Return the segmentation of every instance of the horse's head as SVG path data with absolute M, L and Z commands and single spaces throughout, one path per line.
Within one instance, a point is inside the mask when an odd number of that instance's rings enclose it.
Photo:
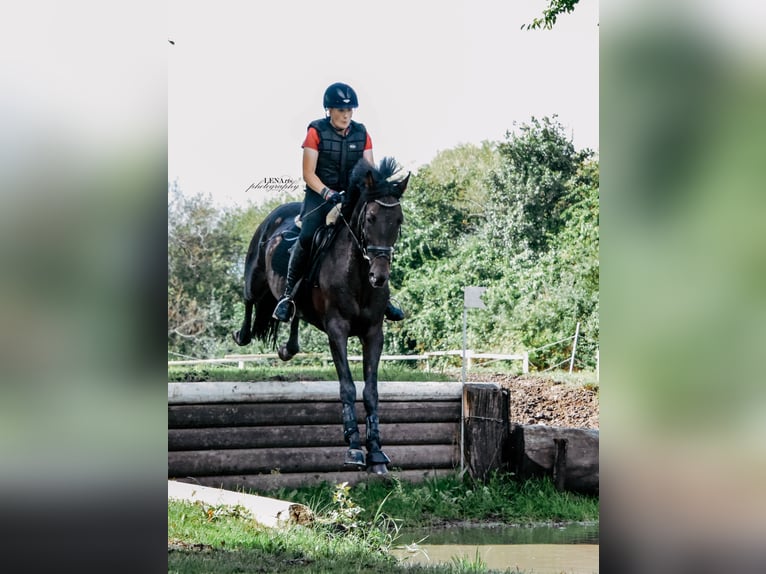
M 399 237 L 403 216 L 400 199 L 406 189 L 410 174 L 404 172 L 394 158 L 384 158 L 378 168 L 363 160 L 358 163 L 352 172 L 350 189 L 355 200 L 355 205 L 352 219 L 355 223 L 355 233 L 358 238 L 359 246 L 365 259 L 370 263 L 368 277 L 371 285 L 377 288 L 385 286 L 389 278 L 395 243 Z

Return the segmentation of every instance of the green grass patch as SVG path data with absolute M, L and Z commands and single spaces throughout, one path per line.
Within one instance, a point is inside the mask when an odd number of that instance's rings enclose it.
M 425 566 L 400 563 L 389 553 L 396 539 L 399 525 L 382 511 L 384 501 L 372 513 L 361 509 L 351 496 L 351 489 L 345 485 L 337 485 L 332 490 L 331 500 L 311 525 L 272 530 L 257 524 L 243 507 L 215 507 L 199 503 L 168 501 L 168 572 L 182 574 L 264 572 L 289 573 L 295 572 L 348 574 L 368 571 L 382 574 L 395 573 L 446 573 L 491 572 L 477 555 L 477 560 L 459 559 L 450 564 Z
M 350 489 L 350 497 L 364 510 L 359 516 L 367 520 L 380 510 L 397 521 L 400 527 L 432 526 L 451 521 L 498 522 L 513 524 L 530 524 L 544 522 L 582 522 L 599 520 L 599 497 L 557 491 L 550 479 L 530 480 L 523 482 L 516 481 L 512 476 L 496 473 L 485 484 L 456 473 L 448 476 L 432 478 L 417 484 L 397 480 L 361 482 Z M 334 485 L 324 483 L 319 485 L 297 489 L 280 489 L 263 495 L 304 504 L 321 513 L 332 506 Z
M 270 529 L 259 525 L 246 514 L 223 513 L 211 518 L 210 509 L 203 505 L 174 501 L 168 501 L 168 572 L 190 573 L 281 572 L 355 572 L 368 569 L 386 571 L 396 564 L 396 560 L 388 554 L 383 546 L 374 547 L 374 536 L 365 536 L 360 533 L 347 533 L 324 526 L 310 528 L 297 526 L 287 529 Z

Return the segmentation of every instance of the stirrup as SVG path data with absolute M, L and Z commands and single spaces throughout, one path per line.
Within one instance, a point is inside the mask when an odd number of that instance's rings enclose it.
M 282 322 L 290 322 L 294 317 L 296 309 L 294 301 L 288 296 L 284 296 L 277 304 L 271 317 Z

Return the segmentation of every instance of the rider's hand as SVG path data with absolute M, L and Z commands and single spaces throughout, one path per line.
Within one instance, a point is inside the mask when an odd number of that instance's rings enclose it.
M 333 190 L 326 187 L 322 190 L 321 194 L 325 201 L 335 204 L 340 203 L 343 198 L 342 194 L 334 190 Z

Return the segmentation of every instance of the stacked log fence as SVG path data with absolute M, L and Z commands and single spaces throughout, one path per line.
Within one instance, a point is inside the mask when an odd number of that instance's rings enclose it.
M 364 471 L 352 470 L 342 465 L 347 447 L 343 438 L 338 382 L 331 381 L 309 382 L 270 381 L 266 382 L 189 382 L 168 384 L 168 478 L 226 489 L 266 491 L 328 482 L 353 484 L 371 477 Z M 391 458 L 390 475 L 411 483 L 463 469 L 475 479 L 486 480 L 495 471 L 512 473 L 519 480 L 549 476 L 558 489 L 598 495 L 599 483 L 599 430 L 514 424 L 509 418 L 512 396 L 509 390 L 492 383 L 426 382 L 381 382 L 378 386 L 380 427 L 384 451 Z M 363 382 L 357 382 L 356 414 L 362 438 L 365 434 L 365 412 L 362 401 Z
M 330 381 L 310 382 L 238 382 L 168 383 L 168 475 L 171 479 L 230 489 L 272 490 L 321 483 L 356 482 L 369 478 L 364 471 L 350 470 L 342 464 L 347 446 L 344 441 L 338 383 Z M 384 450 L 392 460 L 391 475 L 413 482 L 452 472 L 460 463 L 461 383 L 405 382 L 380 382 L 378 387 L 380 427 Z M 364 438 L 366 415 L 362 401 L 363 382 L 357 382 L 356 412 L 361 434 Z

